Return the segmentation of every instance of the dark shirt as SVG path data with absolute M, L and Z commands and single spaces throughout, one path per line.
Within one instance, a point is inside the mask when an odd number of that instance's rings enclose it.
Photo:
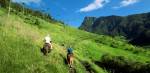
M 73 49 L 72 48 L 68 48 L 67 50 L 68 54 L 72 54 L 73 53 Z

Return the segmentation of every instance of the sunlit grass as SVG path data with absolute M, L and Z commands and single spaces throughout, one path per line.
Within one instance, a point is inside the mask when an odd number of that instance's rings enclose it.
M 124 46 L 121 44 L 125 45 L 124 44 L 128 46 L 128 44 L 119 40 L 116 40 L 110 37 L 106 36 L 99 35 L 93 34 L 70 27 L 66 26 L 65 26 L 59 23 L 49 23 L 41 19 L 38 19 L 40 23 L 39 25 L 29 24 L 30 23 L 25 23 L 26 20 L 16 15 L 11 14 L 9 17 L 6 17 L 6 12 L 4 12 L 1 8 L 0 13 L 0 73 L 68 73 L 69 69 L 67 64 L 65 64 L 66 54 L 66 47 L 70 45 L 74 48 L 75 59 L 74 66 L 76 70 L 77 73 L 84 73 L 87 71 L 82 63 L 82 61 L 88 62 L 91 66 L 93 70 L 94 70 L 98 73 L 107 73 L 107 71 L 96 65 L 93 61 L 100 60 L 102 55 L 108 53 L 115 56 L 119 56 L 117 55 L 123 56 L 128 59 L 135 60 L 141 62 L 143 62 L 150 61 L 150 60 L 146 55 L 148 54 L 143 53 L 135 54 L 131 51 L 124 50 Z M 43 56 L 43 55 L 40 51 L 41 46 L 42 47 L 43 43 L 43 39 L 48 33 L 52 37 L 53 45 L 53 49 L 51 53 L 47 56 Z M 115 45 L 119 47 L 115 48 L 110 45 L 115 44 L 112 42 L 117 42 L 118 45 L 118 43 L 122 45 L 121 46 Z M 37 17 L 31 17 L 30 19 L 34 20 Z M 26 16 L 21 15 L 25 18 Z M 31 22 L 30 20 L 27 21 Z M 98 42 L 94 41 L 97 40 Z

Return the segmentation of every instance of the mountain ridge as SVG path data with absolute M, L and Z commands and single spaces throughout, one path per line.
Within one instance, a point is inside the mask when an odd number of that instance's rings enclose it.
M 93 16 L 91 19 L 91 17 L 86 17 L 79 28 L 79 29 L 84 30 L 86 31 L 95 33 L 100 34 L 112 36 L 123 36 L 127 38 L 132 43 L 138 45 L 150 45 L 150 42 L 146 40 L 149 40 L 150 38 L 150 25 L 149 27 L 150 21 L 149 23 L 150 17 L 150 12 L 147 13 L 137 14 L 136 14 L 125 16 L 118 16 L 114 15 L 102 17 L 95 18 L 95 19 L 96 20 L 92 21 Z M 138 39 L 144 38 L 144 37 L 148 38 L 144 40 L 140 40 L 138 41 Z M 94 23 L 91 24 L 85 21 L 88 21 L 91 20 L 89 21 Z M 141 37 L 140 37 L 141 35 L 145 35 Z M 138 42 L 136 43 L 137 40 Z M 86 19 L 88 18 L 88 20 Z M 91 26 L 88 26 L 89 25 Z M 139 43 L 140 42 L 142 43 Z

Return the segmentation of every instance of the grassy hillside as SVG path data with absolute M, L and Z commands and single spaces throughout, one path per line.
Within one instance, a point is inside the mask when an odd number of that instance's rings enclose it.
M 90 70 L 88 68 L 95 73 L 106 73 L 110 72 L 106 70 L 96 64 L 95 65 L 95 61 L 99 61 L 103 55 L 108 54 L 112 56 L 122 56 L 129 60 L 138 62 L 143 63 L 145 63 L 150 60 L 149 55 L 150 57 L 150 53 L 148 50 L 144 50 L 126 43 L 126 41 L 116 38 L 114 38 L 106 36 L 93 34 L 73 28 L 68 26 L 64 26 L 63 24 L 54 22 L 52 23 L 47 22 L 39 18 L 32 16 L 25 16 L 21 13 L 15 14 L 12 13 L 8 18 L 7 14 L 7 10 L 6 12 L 5 9 L 0 9 L 0 73 L 69 73 L 69 69 L 67 64 L 65 63 L 66 55 L 66 47 L 70 45 L 74 48 L 75 60 L 74 65 L 76 72 L 77 73 L 85 73 Z M 43 55 L 40 51 L 40 49 L 43 45 L 43 38 L 49 33 L 52 38 L 54 48 L 53 49 L 51 53 L 47 56 L 43 56 Z

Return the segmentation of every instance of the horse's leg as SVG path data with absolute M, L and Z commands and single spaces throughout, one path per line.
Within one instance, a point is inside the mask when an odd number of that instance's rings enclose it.
M 48 53 L 50 53 L 51 49 L 51 45 L 49 43 L 48 48 Z
M 48 50 L 46 46 L 45 51 L 45 55 L 47 55 L 48 54 Z
M 70 68 L 70 55 L 67 55 L 67 61 Z
M 48 47 L 46 52 L 48 55 L 49 49 Z
M 46 50 L 47 49 L 43 48 L 43 54 L 46 55 Z
M 48 53 L 52 52 L 51 51 L 51 48 L 48 48 Z
M 72 68 L 73 62 L 73 57 L 70 57 L 70 65 Z
M 67 62 L 68 60 L 68 64 L 70 64 L 70 60 L 68 56 Z
M 73 64 L 73 59 L 72 57 L 71 64 Z
M 71 67 L 71 58 L 69 58 L 69 67 Z

